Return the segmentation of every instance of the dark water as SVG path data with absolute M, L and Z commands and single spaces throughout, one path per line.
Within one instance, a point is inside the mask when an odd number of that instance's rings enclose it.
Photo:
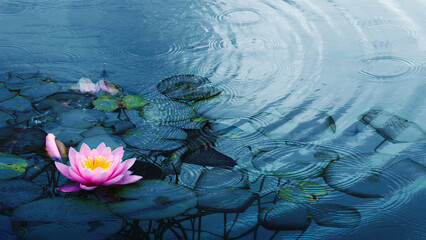
M 0 239 L 324 239 L 426 239 L 425 229 L 426 115 L 426 33 L 424 11 L 426 3 L 420 0 L 332 1 L 291 0 L 233 1 L 49 1 L 23 1 L 1 0 L 0 5 Z M 84 142 L 93 148 L 102 142 L 113 148 L 125 146 L 125 158 L 136 157 L 137 161 L 131 170 L 145 178 L 136 185 L 97 192 L 62 193 L 54 190 L 68 181 L 56 171 L 44 150 L 46 133 L 53 133 L 69 147 L 78 147 Z M 93 102 L 102 94 L 79 94 L 70 90 L 82 76 L 97 81 L 104 77 L 122 87 L 124 94 L 140 95 L 148 102 L 142 109 L 128 110 L 121 95 L 109 113 Z

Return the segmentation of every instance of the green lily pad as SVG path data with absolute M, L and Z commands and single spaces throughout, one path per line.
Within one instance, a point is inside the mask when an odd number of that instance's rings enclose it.
M 129 145 L 140 149 L 151 150 L 167 151 L 176 149 L 183 145 L 183 141 L 187 135 L 183 130 L 176 128 L 162 125 L 160 126 L 156 126 L 146 125 L 146 127 L 142 127 L 134 128 L 129 130 L 122 136 L 124 141 Z
M 129 110 L 137 110 L 141 108 L 146 105 L 146 100 L 142 97 L 138 95 L 127 95 L 123 97 L 121 101 L 125 108 Z
M 258 219 L 260 224 L 267 229 L 274 230 L 302 230 L 306 229 L 309 225 L 309 214 L 307 210 L 303 205 L 288 202 L 286 203 L 282 203 L 273 207 L 264 208 L 259 212 Z
M 299 189 L 286 187 L 282 187 L 279 192 L 279 196 L 284 200 L 295 203 L 311 203 L 315 201 L 315 200 L 310 194 L 306 193 Z
M 393 194 L 414 182 L 418 179 L 426 174 L 426 167 L 408 158 L 395 162 L 395 156 L 386 154 L 376 153 L 366 153 L 360 154 L 352 155 L 330 163 L 327 167 L 324 176 L 325 182 L 330 186 L 335 189 L 357 197 L 368 198 L 375 198 L 387 196 Z
M 140 181 L 134 184 L 113 188 L 108 193 L 109 196 L 130 199 L 125 201 L 116 203 L 110 203 L 109 207 L 111 211 L 121 216 L 137 219 L 160 219 L 172 217 L 179 215 L 196 206 L 197 202 L 194 192 L 188 188 L 169 182 L 157 180 L 148 180 L 144 181 Z
M 117 219 L 112 221 L 111 220 L 105 221 L 95 221 L 87 223 L 51 223 L 25 228 L 22 234 L 22 239 L 31 240 L 37 240 L 41 239 L 46 240 L 58 240 L 56 239 L 67 240 L 84 239 L 99 240 L 106 239 L 112 235 L 120 230 L 122 226 L 122 219 Z
M 325 187 L 319 184 L 314 182 L 302 181 L 301 182 L 293 183 L 293 185 L 301 189 L 302 189 L 302 191 L 308 194 L 316 196 L 323 196 L 327 195 L 327 191 Z
M 196 114 L 191 106 L 187 104 L 179 102 L 168 100 L 157 100 L 146 104 L 139 114 L 142 117 L 149 121 L 166 122 L 172 122 L 185 120 L 193 118 L 197 115 Z
M 118 101 L 115 97 L 108 93 L 104 93 L 104 94 L 92 102 L 95 107 L 96 108 L 104 111 L 111 112 L 115 111 L 118 107 Z
M 25 203 L 32 201 L 38 198 L 42 195 L 43 191 L 42 187 L 36 184 L 20 179 L 16 179 L 14 180 L 0 181 L 0 188 L 2 192 L 0 196 L 0 202 L 6 206 L 10 208 L 16 208 L 20 206 Z
M 396 143 L 407 142 L 411 142 L 418 141 L 426 139 L 426 132 L 415 123 L 401 117 L 392 114 L 383 110 L 370 110 L 362 115 L 360 121 L 365 124 L 370 126 L 376 130 L 376 132 L 386 139 L 392 142 Z
M 305 142 L 318 140 L 330 136 L 336 132 L 336 128 L 333 117 L 323 112 L 314 109 L 300 108 L 290 109 L 282 108 L 275 108 L 277 109 L 268 110 L 251 117 L 250 122 L 257 131 L 262 134 L 273 139 L 285 139 L 301 141 Z
M 355 208 L 336 204 L 315 204 L 308 206 L 309 211 L 311 214 L 314 220 L 318 225 L 323 226 L 339 228 L 353 228 L 358 226 L 361 222 L 361 215 Z
M 323 147 L 310 145 L 305 145 L 290 145 L 274 148 L 271 150 L 265 150 L 256 154 L 252 160 L 252 163 L 255 168 L 266 174 L 293 179 L 304 179 L 317 177 L 322 175 L 327 164 L 331 161 L 339 158 L 338 154 L 331 150 Z
M 205 210 L 210 210 L 216 212 L 231 212 L 235 213 L 240 212 L 244 212 L 258 197 L 258 195 L 249 190 L 245 189 L 228 187 L 216 188 L 201 188 L 199 187 L 194 189 L 196 191 L 198 202 L 197 208 Z
M 17 95 L 17 92 L 15 92 L 9 91 L 9 90 L 5 88 L 3 84 L 0 84 L 0 102 L 10 99 Z
M 18 221 L 57 222 L 73 222 L 80 223 L 84 222 L 108 220 L 116 218 L 108 209 L 107 205 L 103 203 L 95 201 L 75 198 L 46 198 L 23 205 L 13 211 L 13 219 Z
M 61 86 L 53 82 L 40 82 L 42 83 L 20 90 L 20 94 L 32 100 L 33 101 L 37 101 L 54 94 L 60 91 L 61 90 Z
M 178 75 L 162 80 L 157 86 L 158 91 L 170 98 L 178 100 L 199 100 L 209 98 L 216 95 L 220 94 L 221 91 L 212 85 L 208 79 L 204 77 L 193 75 Z
M 27 161 L 24 159 L 15 155 L 4 153 L 0 153 L 0 179 L 7 179 L 17 177 L 21 175 L 25 172 L 27 165 Z

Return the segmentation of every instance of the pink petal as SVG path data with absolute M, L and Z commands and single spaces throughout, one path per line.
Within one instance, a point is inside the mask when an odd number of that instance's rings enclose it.
M 114 178 L 108 180 L 101 185 L 105 186 L 108 186 L 113 185 L 120 181 L 124 176 L 125 175 L 119 175 Z
M 121 174 L 129 169 L 134 163 L 136 159 L 137 158 L 132 158 L 130 159 L 129 159 L 121 163 L 120 167 L 111 175 L 112 178 L 116 177 L 116 176 Z
M 84 142 L 80 148 L 80 154 L 81 154 L 86 157 L 86 158 L 90 156 L 91 150 L 89 146 L 86 144 Z
M 56 160 L 61 161 L 62 161 L 62 158 L 55 140 L 55 136 L 53 134 L 49 133 L 46 137 L 46 151 L 47 151 L 49 156 Z
M 108 174 L 106 171 L 101 168 L 97 168 L 93 171 L 93 175 L 90 182 L 96 185 L 100 185 L 101 184 L 107 180 Z
M 89 169 L 82 167 L 84 168 L 81 168 L 79 169 L 82 177 L 88 182 L 91 182 L 91 180 L 93 177 L 93 172 Z
M 115 159 L 119 159 L 121 162 L 122 156 L 123 158 L 124 152 L 123 147 L 119 147 L 115 149 L 114 149 L 111 154 L 113 155 L 114 159 L 115 161 Z
M 111 148 L 107 147 L 101 151 L 98 152 L 102 155 L 100 156 L 102 156 L 106 158 L 106 159 L 111 161 L 113 156 L 111 155 L 112 151 L 111 153 Z
M 75 183 L 67 185 L 60 187 L 58 187 L 57 190 L 63 192 L 72 192 L 81 190 L 80 185 L 79 183 Z
M 106 146 L 104 142 L 100 143 L 96 149 L 100 154 L 106 147 Z
M 87 186 L 83 184 L 80 184 L 80 188 L 86 190 L 92 190 L 98 187 L 99 186 Z
M 70 167 L 69 172 L 70 176 L 75 179 L 72 181 L 74 181 L 85 184 L 89 182 L 88 181 L 82 177 L 79 173 L 77 173 L 71 168 Z
M 133 183 L 140 180 L 141 178 L 142 180 L 142 176 L 134 175 L 125 175 L 120 181 L 115 184 L 119 185 L 123 185 Z
M 77 181 L 69 174 L 71 173 L 69 173 L 71 169 L 70 168 L 70 167 L 64 164 L 59 162 L 55 162 L 55 165 L 59 171 L 60 172 L 67 178 L 73 181 Z
M 75 149 L 71 147 L 69 151 L 68 157 L 69 157 L 70 164 L 74 172 L 79 173 L 78 168 L 78 164 L 76 163 L 77 159 L 76 156 L 80 154 L 75 150 Z

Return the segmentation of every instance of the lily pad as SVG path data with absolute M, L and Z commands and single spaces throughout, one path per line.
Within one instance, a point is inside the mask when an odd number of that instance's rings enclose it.
M 13 233 L 12 228 L 12 224 L 11 220 L 9 216 L 0 215 L 0 239 L 5 240 L 12 240 L 16 239 Z
M 273 207 L 264 208 L 259 212 L 258 219 L 260 224 L 267 229 L 274 230 L 302 230 L 306 229 L 309 225 L 309 214 L 306 208 L 302 205 L 288 202 L 289 203 L 282 203 Z
M 99 240 L 106 239 L 112 235 L 120 230 L 122 226 L 122 219 L 117 219 L 112 221 L 94 221 L 86 223 L 50 223 L 31 227 L 27 228 L 23 231 L 22 239 L 31 240 L 37 240 L 41 239 L 46 240 L 58 240 L 56 239 L 67 240 L 84 239 Z
M 310 194 L 306 193 L 299 189 L 286 187 L 282 187 L 279 192 L 279 196 L 284 200 L 295 203 L 311 203 L 315 201 L 315 200 Z
M 8 121 L 12 120 L 13 123 L 13 116 L 7 113 L 0 111 L 0 127 L 4 127 L 9 125 L 8 122 Z
M 15 96 L 14 98 L 1 102 L 0 103 L 0 108 L 4 109 L 7 111 L 12 112 L 17 111 L 21 112 L 33 110 L 33 108 L 30 101 L 26 98 L 21 96 Z
M 147 120 L 151 121 L 164 122 L 172 122 L 185 120 L 193 118 L 197 115 L 190 105 L 184 103 L 168 100 L 157 100 L 146 104 L 140 113 L 139 112 L 140 116 Z
M 10 99 L 17 95 L 17 93 L 12 91 L 9 91 L 9 90 L 5 88 L 3 84 L 0 84 L 0 102 Z
M 32 100 L 33 101 L 37 101 L 54 94 L 60 91 L 61 90 L 61 86 L 55 83 L 51 82 L 41 82 L 41 83 L 34 86 L 23 89 L 20 92 L 20 94 Z
M 16 77 L 11 76 L 5 83 L 6 87 L 11 90 L 19 90 L 37 85 L 39 82 L 39 80 L 33 79 L 23 79 Z
M 335 120 L 329 115 L 323 112 L 314 109 L 300 108 L 291 109 L 279 108 L 266 111 L 251 117 L 250 122 L 257 131 L 262 134 L 273 139 L 285 139 L 301 141 L 305 142 L 318 140 L 322 138 L 330 136 L 336 132 Z
M 415 123 L 401 117 L 392 114 L 383 110 L 370 110 L 362 115 L 361 122 L 374 128 L 376 132 L 386 139 L 394 143 L 409 142 L 419 141 L 426 139 L 426 132 Z
M 143 161 L 135 161 L 135 162 L 129 170 L 133 172 L 133 175 L 143 176 L 144 181 L 145 180 L 158 179 L 164 179 L 164 176 L 162 172 L 162 169 L 160 168 L 156 165 L 149 162 Z
M 186 133 L 180 129 L 167 126 L 159 126 L 157 127 L 149 125 L 146 125 L 146 128 L 140 127 L 131 129 L 126 132 L 123 136 L 123 141 L 129 145 L 140 149 L 151 150 L 167 151 L 172 150 L 179 148 L 183 144 L 182 140 L 186 138 Z
M 208 121 L 202 118 L 193 118 L 185 120 L 173 122 L 169 122 L 165 123 L 169 126 L 172 126 L 177 128 L 186 129 L 200 129 L 206 125 Z
M 121 101 L 125 108 L 129 110 L 137 110 L 141 108 L 146 105 L 146 100 L 142 97 L 138 95 L 127 95 L 123 97 Z
M 326 148 L 310 145 L 296 145 L 294 146 L 288 145 L 282 147 L 274 148 L 257 153 L 252 160 L 252 163 L 255 168 L 266 174 L 293 179 L 306 179 L 321 176 L 329 161 L 335 160 L 339 158 L 338 154 Z
M 15 155 L 4 153 L 0 153 L 0 179 L 7 179 L 17 177 L 23 174 L 24 173 L 27 166 L 27 161 L 24 159 Z
M 26 181 L 21 179 L 16 179 L 14 180 L 0 181 L 0 188 L 2 192 L 0 196 L 0 202 L 6 206 L 10 208 L 16 208 L 20 206 L 25 203 L 32 201 L 38 198 L 42 195 L 43 191 L 42 187 L 31 182 Z
M 394 192 L 407 186 L 420 177 L 426 175 L 426 168 L 422 165 L 408 158 L 395 162 L 395 156 L 378 153 L 366 153 L 349 156 L 332 162 L 327 166 L 324 177 L 327 184 L 335 189 L 357 197 L 372 198 L 382 197 L 393 194 Z
M 220 188 L 224 187 L 243 188 L 248 188 L 249 186 L 248 176 L 244 173 L 239 171 L 217 168 L 212 168 L 214 169 L 205 170 L 202 172 L 195 185 L 195 188 Z
M 325 187 L 319 184 L 314 182 L 302 181 L 301 182 L 293 183 L 293 185 L 301 189 L 302 189 L 302 191 L 308 194 L 315 196 L 323 196 L 327 195 L 327 191 Z
M 258 195 L 249 190 L 245 189 L 228 187 L 216 188 L 198 188 L 200 187 L 194 189 L 197 195 L 198 203 L 197 208 L 205 210 L 210 210 L 216 212 L 231 212 L 235 213 L 240 212 L 244 212 L 257 198 L 258 200 Z
M 312 216 L 314 220 L 318 225 L 323 226 L 339 228 L 353 228 L 358 226 L 361 222 L 361 215 L 355 208 L 336 204 L 313 204 L 315 205 L 310 205 L 308 209 Z
M 158 91 L 170 98 L 178 100 L 199 100 L 209 98 L 216 95 L 220 94 L 221 91 L 212 85 L 208 79 L 204 77 L 193 75 L 178 75 L 162 80 L 157 86 Z
M 62 141 L 65 145 L 69 147 L 72 146 L 76 146 L 83 138 L 81 134 L 84 130 L 84 129 L 65 127 L 52 122 L 46 122 L 41 125 L 41 128 L 47 133 L 51 133 L 55 135 L 58 140 Z
M 94 110 L 88 110 L 74 109 L 69 111 L 61 113 L 59 116 L 58 121 L 59 124 L 65 127 L 85 129 L 95 126 L 98 122 L 101 122 L 106 119 L 106 117 L 104 113 L 100 111 Z
M 110 203 L 109 207 L 111 211 L 119 215 L 136 219 L 160 219 L 172 217 L 179 215 L 194 207 L 197 203 L 195 195 L 193 191 L 185 187 L 173 183 L 156 180 L 147 180 L 129 185 L 115 188 L 108 192 L 108 195 L 121 198 L 130 199 L 125 201 L 116 203 Z
M 111 112 L 115 111 L 118 107 L 118 101 L 115 97 L 108 93 L 104 93 L 104 94 L 95 100 L 94 99 L 93 104 L 97 109 L 109 112 Z
M 75 198 L 47 198 L 25 204 L 14 210 L 13 215 L 13 219 L 18 221 L 57 222 L 74 222 L 79 223 L 86 222 L 107 220 L 116 218 L 108 209 L 107 205 L 103 203 L 95 201 Z
M 186 163 L 189 163 L 203 166 L 207 166 L 232 169 L 237 164 L 234 159 L 231 158 L 217 151 L 213 148 L 208 148 L 206 149 L 201 147 L 194 150 L 189 151 L 182 157 L 182 161 Z
M 13 128 L 12 133 L 13 135 L 9 136 L 7 140 L 0 145 L 0 151 L 10 151 L 14 154 L 34 153 L 43 151 L 45 144 L 45 138 L 47 134 L 43 130 L 36 128 L 29 128 L 23 129 L 17 128 Z M 6 136 L 9 133 L 5 133 Z
M 38 102 L 33 104 L 35 109 L 40 112 L 44 112 L 49 110 L 53 110 L 60 113 L 72 108 L 79 109 L 88 109 L 92 108 L 92 103 L 94 99 L 93 95 L 84 94 L 75 92 L 59 92 L 52 95 Z

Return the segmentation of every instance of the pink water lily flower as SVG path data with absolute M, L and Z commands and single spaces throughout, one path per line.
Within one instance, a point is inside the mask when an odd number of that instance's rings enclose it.
M 88 78 L 80 78 L 77 84 L 77 90 L 78 90 L 83 93 L 97 93 L 100 89 L 101 88 L 97 85 L 99 84 L 95 84 Z
M 74 148 L 70 148 L 68 158 L 69 156 L 70 166 L 64 164 L 59 162 L 55 162 L 56 167 L 64 176 L 73 181 L 78 182 L 73 184 L 63 186 L 58 188 L 59 191 L 66 192 L 78 191 L 82 189 L 87 190 L 92 190 L 100 186 L 123 185 L 135 182 L 141 179 L 141 176 L 133 175 L 131 171 L 127 171 L 135 162 L 136 158 L 132 158 L 122 162 L 122 158 L 124 153 L 123 147 L 119 147 L 112 151 L 110 147 L 106 147 L 105 143 L 101 143 L 96 149 L 92 149 L 87 145 L 83 143 L 78 153 Z
M 107 92 L 111 94 L 112 95 L 118 95 L 119 93 L 119 87 L 115 84 L 112 82 L 105 79 L 101 79 L 97 84 L 101 91 Z

